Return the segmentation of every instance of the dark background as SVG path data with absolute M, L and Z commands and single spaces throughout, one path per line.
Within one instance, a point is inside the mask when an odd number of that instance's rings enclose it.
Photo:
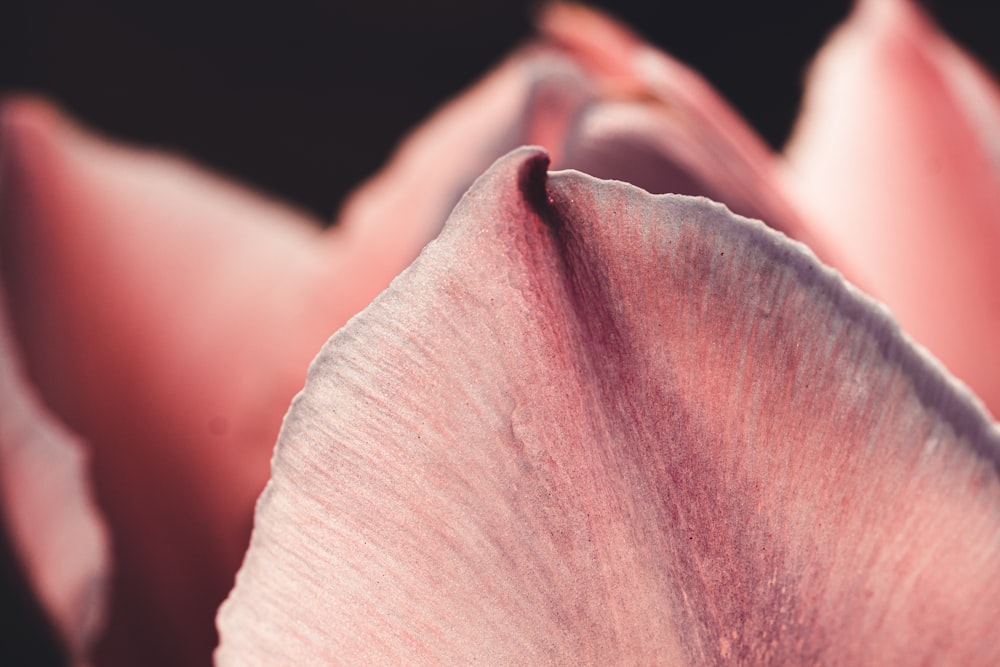
M 349 4 L 332 0 L 289 0 L 265 4 L 223 0 L 152 2 L 137 0 L 0 0 L 0 92 L 30 91 L 46 95 L 89 124 L 117 137 L 177 151 L 331 220 L 344 194 L 382 164 L 397 141 L 444 99 L 464 88 L 531 33 L 530 0 L 366 0 Z M 701 71 L 749 120 L 774 148 L 785 140 L 797 108 L 805 66 L 832 27 L 847 14 L 850 2 L 647 2 L 607 0 L 598 4 L 632 25 L 650 40 Z M 0 524 L 0 663 L 61 664 L 62 658 L 51 649 L 44 620 L 12 563 Z M 987 3 L 937 1 L 927 7 L 947 31 L 996 71 L 1000 71 L 1000 40 L 995 39 L 997 11 Z
M 531 0 L 368 0 L 352 3 L 325 0 L 249 3 L 230 0 L 157 2 L 126 0 L 0 0 L 0 91 L 30 90 L 44 93 L 93 126 L 120 138 L 178 150 L 214 168 L 331 219 L 346 192 L 381 165 L 398 139 L 449 95 L 459 92 L 531 32 Z M 804 68 L 831 28 L 848 13 L 850 2 L 646 2 L 607 0 L 598 4 L 629 23 L 652 41 L 698 69 L 739 109 L 773 146 L 781 146 L 797 108 Z M 1000 66 L 1000 40 L 995 40 L 995 12 L 988 4 L 938 1 L 929 8 L 957 39 L 998 70 Z

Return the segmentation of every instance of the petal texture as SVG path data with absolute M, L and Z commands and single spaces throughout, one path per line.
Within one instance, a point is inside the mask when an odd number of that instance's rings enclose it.
M 904 339 L 888 316 L 794 242 L 704 199 L 649 195 L 636 188 L 568 172 L 546 175 L 547 156 L 535 149 L 521 149 L 498 162 L 466 195 L 438 240 L 367 309 L 327 342 L 284 423 L 269 484 L 258 505 L 252 543 L 235 589 L 221 611 L 218 664 L 844 664 L 995 664 L 1000 656 L 995 630 L 1000 590 L 1000 433 L 968 393 Z
M 1000 111 L 996 87 L 974 63 L 943 37 L 911 3 L 898 0 L 865 0 L 824 49 L 811 71 L 803 113 L 787 151 L 789 163 L 788 189 L 814 224 L 826 259 L 892 309 L 904 328 L 980 395 L 994 415 L 1000 414 L 1000 281 L 1000 171 L 996 168 Z

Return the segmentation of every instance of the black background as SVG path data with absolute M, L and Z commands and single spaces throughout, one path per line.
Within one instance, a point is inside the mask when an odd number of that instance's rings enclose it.
M 93 126 L 120 138 L 173 149 L 330 219 L 345 193 L 384 162 L 394 143 L 444 99 L 464 88 L 531 32 L 532 0 L 367 0 L 362 3 L 310 0 L 271 3 L 108 0 L 7 0 L 0 10 L 0 91 L 31 90 L 47 95 Z M 848 13 L 850 2 L 643 2 L 607 0 L 598 4 L 632 25 L 648 39 L 701 71 L 749 120 L 773 146 L 781 146 L 796 112 L 804 68 L 831 28 Z M 948 31 L 996 70 L 1000 68 L 1000 44 L 994 37 L 996 24 L 990 4 L 939 1 L 928 7 Z

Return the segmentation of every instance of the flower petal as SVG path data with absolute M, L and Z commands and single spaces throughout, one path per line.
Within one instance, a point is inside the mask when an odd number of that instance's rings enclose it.
M 821 244 L 787 200 L 774 154 L 718 93 L 693 70 L 646 43 L 621 24 L 596 11 L 568 3 L 551 3 L 540 16 L 539 27 L 544 35 L 579 60 L 604 89 L 605 103 L 589 105 L 591 113 L 579 120 L 563 157 L 553 156 L 556 167 L 578 169 L 595 176 L 626 181 L 643 187 L 651 192 L 703 195 L 724 203 L 737 213 L 765 220 L 771 226 L 809 244 L 816 251 L 822 252 Z
M 403 142 L 384 169 L 350 197 L 343 211 L 343 218 L 362 231 L 373 225 L 379 227 L 402 217 L 409 219 L 416 228 L 439 230 L 455 205 L 474 180 L 500 156 L 521 145 L 530 144 L 542 145 L 557 155 L 563 145 L 565 134 L 582 108 L 596 96 L 596 90 L 580 68 L 570 58 L 553 49 L 533 44 L 516 52 L 470 89 L 445 105 Z
M 259 503 L 251 546 L 233 592 L 220 612 L 217 664 L 704 664 L 728 661 L 752 664 L 995 664 L 1000 657 L 995 600 L 1000 593 L 1000 434 L 967 392 L 906 341 L 885 312 L 820 264 L 798 244 L 703 199 L 649 195 L 636 188 L 565 171 L 546 178 L 546 156 L 537 149 L 522 149 L 497 162 L 463 199 L 439 239 L 367 309 L 327 342 L 283 425 L 270 482 Z
M 345 304 L 321 295 L 320 284 L 333 277 L 321 264 L 317 228 L 298 214 L 252 196 L 175 159 L 114 146 L 85 134 L 39 101 L 13 100 L 2 110 L 3 186 L 0 195 L 0 257 L 13 325 L 29 376 L 46 406 L 87 443 L 98 499 L 111 530 L 115 567 L 108 635 L 99 648 L 98 660 L 107 664 L 197 664 L 206 661 L 215 642 L 211 620 L 245 551 L 253 504 L 265 482 L 274 435 L 314 348 L 366 301 L 351 302 L 350 282 L 340 279 Z M 72 552 L 59 551 L 51 558 L 73 558 Z
M 576 169 L 596 177 L 623 181 L 640 187 L 653 194 L 675 194 L 700 195 L 722 202 L 739 215 L 765 220 L 775 229 L 797 229 L 802 227 L 797 214 L 788 204 L 770 168 L 770 159 L 763 165 L 750 163 L 726 141 L 713 144 L 704 140 L 704 136 L 713 134 L 706 118 L 683 116 L 666 104 L 655 102 L 618 101 L 589 104 L 567 137 L 562 157 L 556 163 L 557 167 Z
M 21 369 L 5 314 L 0 311 L 0 511 L 18 560 L 22 564 L 34 594 L 58 631 L 73 664 L 82 664 L 102 627 L 106 612 L 107 583 L 110 573 L 109 545 L 104 524 L 95 506 L 86 465 L 85 447 L 41 404 Z M 13 638 L 5 638 L 2 654 L 7 655 Z M 40 656 L 20 656 L 20 660 L 38 661 Z
M 996 168 L 1000 139 L 1000 106 L 995 87 L 909 2 L 894 0 L 861 1 L 851 19 L 836 34 L 813 65 L 803 113 L 787 151 L 789 163 L 788 188 L 806 215 L 817 222 L 813 231 L 828 252 L 819 252 L 851 279 L 890 306 L 904 327 L 982 397 L 994 415 L 1000 415 L 1000 293 L 1000 169 Z

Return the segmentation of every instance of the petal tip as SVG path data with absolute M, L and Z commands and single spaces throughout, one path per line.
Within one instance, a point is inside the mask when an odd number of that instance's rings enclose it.
M 62 115 L 54 105 L 43 98 L 29 94 L 16 94 L 0 98 L 0 149 L 16 141 L 19 136 L 28 131 L 38 133 L 50 133 L 64 123 Z
M 536 208 L 543 207 L 547 200 L 545 186 L 550 158 L 547 149 L 537 146 L 522 146 L 497 159 L 484 174 L 480 176 L 465 197 L 473 196 L 478 191 L 485 191 L 503 183 L 514 183 L 523 199 Z

